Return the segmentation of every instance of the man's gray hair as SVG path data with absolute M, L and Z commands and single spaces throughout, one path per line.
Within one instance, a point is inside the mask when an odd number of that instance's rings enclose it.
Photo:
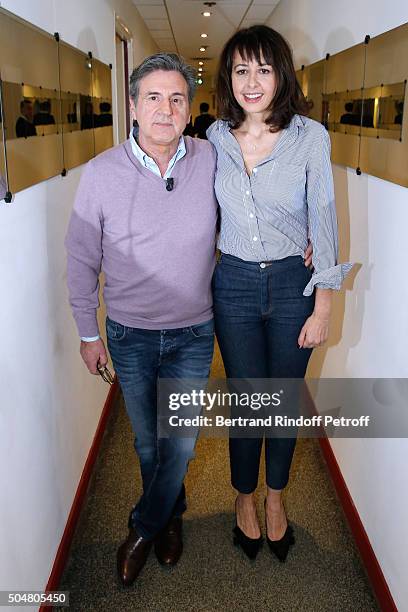
M 183 58 L 174 53 L 158 53 L 145 58 L 138 67 L 133 70 L 130 79 L 130 86 L 129 90 L 130 96 L 135 104 L 136 104 L 139 93 L 139 88 L 141 79 L 151 73 L 158 70 L 173 71 L 179 72 L 184 78 L 188 87 L 188 97 L 191 105 L 195 92 L 196 86 L 196 72 L 194 68 L 186 63 Z

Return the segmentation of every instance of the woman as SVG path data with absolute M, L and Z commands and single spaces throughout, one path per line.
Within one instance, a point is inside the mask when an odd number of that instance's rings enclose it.
M 323 126 L 307 117 L 308 105 L 297 82 L 290 48 L 280 34 L 265 26 L 255 26 L 236 33 L 226 44 L 221 57 L 217 82 L 217 91 L 220 120 L 210 127 L 207 134 L 217 151 L 216 193 L 221 209 L 221 228 L 218 246 L 222 254 L 215 270 L 213 285 L 216 333 L 228 378 L 303 378 L 313 348 L 322 345 L 328 336 L 332 289 L 339 289 L 352 264 L 337 265 L 337 231 L 330 157 L 330 139 Z M 257 486 L 262 439 L 242 439 L 230 437 L 230 456 L 232 484 L 237 491 L 234 540 L 250 558 L 255 558 L 262 541 L 253 494 Z M 271 550 L 283 562 L 294 539 L 292 527 L 288 525 L 282 501 L 282 492 L 287 483 L 296 440 L 292 438 L 267 438 L 265 444 L 267 495 L 265 502 L 267 541 Z M 309 239 L 313 248 L 313 274 L 304 264 L 304 255 Z

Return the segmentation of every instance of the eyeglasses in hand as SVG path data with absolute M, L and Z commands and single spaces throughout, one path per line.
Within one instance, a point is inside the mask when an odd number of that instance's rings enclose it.
M 98 363 L 97 368 L 100 375 L 103 379 L 106 382 L 110 385 L 113 385 L 114 381 L 114 379 L 111 373 L 107 367 L 102 365 Z

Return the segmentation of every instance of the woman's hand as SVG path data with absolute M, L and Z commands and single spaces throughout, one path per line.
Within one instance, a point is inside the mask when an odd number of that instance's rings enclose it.
M 314 312 L 306 321 L 301 330 L 298 340 L 299 348 L 312 348 L 322 346 L 326 341 L 328 337 L 329 325 L 329 317 L 320 315 Z
M 303 326 L 298 338 L 298 342 L 299 348 L 312 348 L 322 346 L 326 341 L 328 336 L 332 297 L 332 290 L 316 287 L 315 301 L 315 305 L 313 313 L 306 321 Z

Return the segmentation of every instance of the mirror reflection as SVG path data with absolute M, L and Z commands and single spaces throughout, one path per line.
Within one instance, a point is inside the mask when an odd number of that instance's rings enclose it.
M 383 137 L 388 138 L 400 139 L 403 119 L 405 83 L 390 85 L 384 85 L 367 89 L 338 92 L 323 95 L 324 124 L 329 130 L 346 134 L 359 134 L 379 138 Z
M 400 139 L 402 135 L 402 130 L 406 82 L 387 85 L 382 85 L 378 105 L 378 127 L 381 136 L 386 137 L 396 138 Z
M 60 104 L 57 90 L 48 90 L 27 85 L 22 85 L 15 83 L 3 82 L 3 89 L 4 105 L 7 110 L 7 139 L 22 138 L 28 138 L 34 136 L 43 136 L 51 134 L 59 133 L 60 113 Z
M 80 94 L 73 94 L 62 91 L 62 98 L 61 102 L 62 110 L 62 116 L 64 119 L 64 132 L 71 132 L 79 130 L 85 130 L 114 125 L 111 109 L 111 101 L 102 99 L 94 98 Z
M 95 121 L 95 114 L 92 96 L 92 63 L 88 55 L 60 41 L 59 48 L 61 95 L 61 101 L 63 125 L 64 166 L 68 170 L 86 162 L 95 155 L 94 129 Z
M 323 95 L 324 102 L 325 124 L 328 129 L 334 132 L 346 133 L 359 135 L 360 131 L 362 109 L 363 107 L 361 97 L 361 90 L 352 91 L 338 92 Z
M 310 105 L 310 111 L 309 116 L 313 119 L 322 123 L 325 124 L 325 120 L 324 116 L 325 112 L 324 103 L 324 98 L 323 94 L 325 87 L 325 76 L 326 62 L 322 60 L 309 66 L 306 66 L 303 71 L 303 76 L 302 89 L 304 94 Z
M 113 125 L 113 119 L 111 109 L 111 101 L 108 99 L 103 99 L 93 98 L 94 106 L 99 110 L 99 114 L 95 115 L 95 127 L 104 127 Z
M 96 154 L 113 145 L 113 132 L 111 67 L 95 59 L 89 53 L 85 53 L 28 24 L 5 13 L 0 8 L 0 63 L 2 100 L 0 126 L 0 199 L 6 190 L 14 193 L 86 162 Z M 33 62 L 33 58 L 41 59 Z

